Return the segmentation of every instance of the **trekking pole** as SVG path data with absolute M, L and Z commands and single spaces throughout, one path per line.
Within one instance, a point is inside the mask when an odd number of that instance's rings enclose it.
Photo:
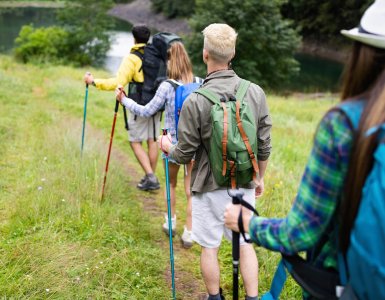
M 105 169 L 104 179 L 103 184 L 101 197 L 101 201 L 103 200 L 105 187 L 107 176 L 109 164 L 110 157 L 113 139 L 116 121 L 118 109 L 119 107 L 119 102 L 117 99 L 116 102 L 114 112 L 114 117 L 112 125 L 110 140 L 107 158 Z
M 127 115 L 127 111 L 125 106 L 123 104 L 123 112 L 125 125 L 125 129 L 128 131 L 129 129 Z
M 83 112 L 84 110 L 83 117 L 83 124 L 82 133 L 81 150 L 81 155 L 83 151 L 84 141 L 85 126 L 86 118 L 87 104 L 88 96 L 88 84 L 86 84 L 85 96 L 84 103 L 84 107 Z
M 238 280 L 239 266 L 240 248 L 239 250 L 240 244 L 240 233 L 238 232 L 232 231 L 232 247 L 233 269 L 233 300 L 238 300 Z M 230 195 L 232 198 L 232 203 L 235 205 L 240 204 L 243 196 L 243 192 L 241 192 L 238 190 L 232 190 L 230 191 Z
M 175 300 L 176 298 L 175 292 L 174 267 L 173 245 L 172 234 L 172 225 L 171 208 L 170 191 L 169 176 L 168 155 L 169 154 L 165 153 L 165 169 L 166 185 L 167 203 L 168 217 L 169 237 L 170 259 L 171 268 L 172 284 L 172 291 L 173 299 Z M 167 129 L 162 128 L 163 135 L 167 137 Z

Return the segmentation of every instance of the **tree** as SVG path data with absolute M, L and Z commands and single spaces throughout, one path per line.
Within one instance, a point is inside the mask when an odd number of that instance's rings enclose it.
M 204 74 L 204 67 L 202 61 L 202 52 L 203 38 L 201 31 L 208 25 L 212 23 L 226 23 L 233 27 L 238 33 L 238 38 L 235 58 L 232 63 L 234 70 L 241 76 L 259 84 L 263 87 L 278 87 L 284 84 L 290 76 L 295 75 L 298 71 L 298 64 L 293 57 L 295 51 L 299 45 L 300 39 L 289 21 L 284 20 L 281 15 L 280 10 L 283 0 L 213 0 L 209 1 L 197 0 L 194 14 L 190 20 L 190 25 L 193 32 L 187 39 L 187 44 L 192 61 L 200 74 Z
M 311 0 L 291 0 L 282 7 L 282 12 L 285 17 L 292 19 L 300 26 L 303 37 L 307 39 L 315 40 L 321 42 L 329 42 L 331 43 L 345 41 L 347 40 L 340 35 L 340 29 L 349 29 L 357 26 L 363 13 L 370 4 L 373 3 L 373 0 L 329 0 L 325 1 Z
M 194 11 L 195 1 L 196 0 L 151 0 L 153 10 L 158 13 L 160 12 L 164 14 L 167 18 L 184 17 L 186 17 L 191 16 Z
M 89 0 L 67 1 L 64 9 L 59 10 L 58 15 L 58 19 L 64 29 L 68 32 L 70 37 L 68 41 L 68 45 L 73 61 L 77 62 L 82 65 L 91 64 L 98 65 L 102 64 L 106 54 L 110 47 L 110 42 L 107 30 L 112 29 L 114 24 L 112 18 L 107 15 L 107 11 L 115 4 L 112 0 Z

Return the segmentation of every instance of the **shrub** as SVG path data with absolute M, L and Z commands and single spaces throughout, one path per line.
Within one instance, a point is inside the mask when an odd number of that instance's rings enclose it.
M 65 1 L 65 7 L 57 12 L 58 23 L 61 27 L 54 26 L 43 28 L 35 28 L 31 25 L 23 27 L 15 41 L 16 45 L 15 54 L 17 58 L 24 62 L 32 61 L 56 63 L 69 63 L 76 66 L 91 65 L 100 66 L 104 61 L 106 53 L 110 47 L 110 41 L 108 32 L 114 25 L 114 20 L 106 14 L 113 4 L 112 0 L 80 0 L 78 1 Z
M 18 36 L 15 41 L 16 45 L 15 52 L 15 56 L 25 63 L 31 61 L 47 62 L 58 63 L 63 62 L 68 51 L 68 32 L 58 27 L 38 28 L 34 28 L 32 24 L 27 26 L 23 26 Z

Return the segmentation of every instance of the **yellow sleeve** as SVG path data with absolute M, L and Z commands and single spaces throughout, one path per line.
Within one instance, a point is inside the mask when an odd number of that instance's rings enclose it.
M 103 90 L 115 90 L 119 84 L 124 87 L 130 82 L 134 80 L 136 81 L 143 82 L 143 73 L 141 70 L 139 73 L 139 69 L 141 69 L 141 62 L 140 58 L 133 54 L 130 54 L 124 58 L 117 72 L 116 77 L 105 79 L 96 79 L 94 80 L 96 88 Z

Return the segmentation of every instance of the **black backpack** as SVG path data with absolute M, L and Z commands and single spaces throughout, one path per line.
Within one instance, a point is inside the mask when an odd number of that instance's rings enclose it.
M 151 42 L 144 47 L 144 54 L 137 50 L 132 52 L 134 54 L 138 56 L 142 61 L 142 66 L 144 77 L 144 83 L 132 82 L 129 84 L 128 97 L 132 99 L 141 105 L 146 105 L 154 96 L 161 82 L 167 79 L 167 51 L 171 43 L 177 41 L 181 41 L 180 37 L 172 33 L 161 32 L 154 35 Z

